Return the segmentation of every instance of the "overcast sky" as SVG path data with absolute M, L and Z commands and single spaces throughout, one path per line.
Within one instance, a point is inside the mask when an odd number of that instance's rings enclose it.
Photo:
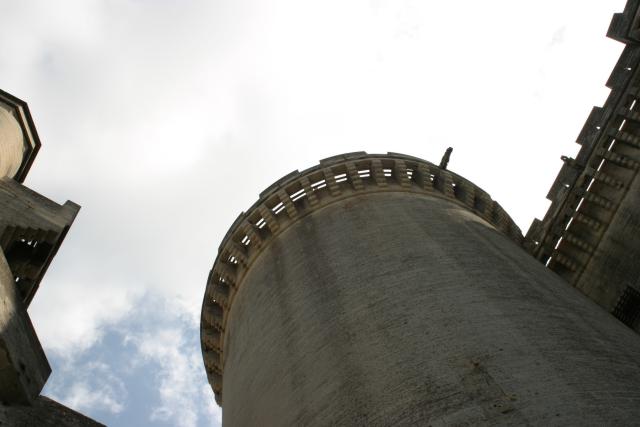
M 400 152 L 438 162 L 447 146 L 455 147 L 449 168 L 479 185 L 503 205 L 525 233 L 534 217 L 543 216 L 549 203 L 544 198 L 561 165 L 560 155 L 575 155 L 579 147 L 574 142 L 593 105 L 602 105 L 609 92 L 604 85 L 624 45 L 605 38 L 612 13 L 622 11 L 625 0 L 451 1 L 383 0 L 212 0 L 206 1 L 0 0 L 0 87 L 29 103 L 43 146 L 25 184 L 61 204 L 69 198 L 83 206 L 29 310 L 54 370 L 44 393 L 112 426 L 217 426 L 221 416 L 205 377 L 198 336 L 200 308 L 207 276 L 221 239 L 239 212 L 249 207 L 264 188 L 293 169 L 305 169 L 323 158 L 348 151 Z

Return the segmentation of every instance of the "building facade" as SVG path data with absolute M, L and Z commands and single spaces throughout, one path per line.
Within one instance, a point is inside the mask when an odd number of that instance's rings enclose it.
M 640 138 L 640 20 L 639 12 L 640 1 L 629 0 L 623 13 L 615 14 L 607 36 L 626 44 L 624 50 L 607 83 L 611 91 L 603 107 L 594 107 L 577 140 L 581 147 L 575 159 L 564 157 L 564 164 L 547 196 L 552 203 L 543 220 L 535 220 L 527 234 L 527 246 L 534 256 L 567 281 L 631 328 L 640 333 L 640 240 L 634 236 L 640 236 Z

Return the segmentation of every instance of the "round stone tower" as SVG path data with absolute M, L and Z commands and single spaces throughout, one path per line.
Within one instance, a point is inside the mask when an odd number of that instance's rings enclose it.
M 227 426 L 272 425 L 629 425 L 640 419 L 640 340 L 637 335 L 545 268 L 521 248 L 522 234 L 503 209 L 478 187 L 463 178 L 423 160 L 401 154 L 374 155 L 352 153 L 326 159 L 310 169 L 289 174 L 264 191 L 257 202 L 234 222 L 221 245 L 207 284 L 202 313 L 201 338 L 206 370 Z

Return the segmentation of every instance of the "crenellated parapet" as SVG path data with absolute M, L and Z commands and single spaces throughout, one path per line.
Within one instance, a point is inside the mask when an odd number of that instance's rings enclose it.
M 243 278 L 255 260 L 273 239 L 302 218 L 335 202 L 369 193 L 402 192 L 447 199 L 463 207 L 492 225 L 519 245 L 523 240 L 521 231 L 500 205 L 484 191 L 463 177 L 418 158 L 396 153 L 380 155 L 357 152 L 324 159 L 317 165 L 301 172 L 295 171 L 280 179 L 261 193 L 257 202 L 248 210 L 239 215 L 227 233 L 219 248 L 217 257 L 208 278 L 201 316 L 201 341 L 204 360 L 209 381 L 215 393 L 217 402 L 221 403 L 222 382 L 225 359 L 224 350 L 226 323 L 236 292 L 242 285 Z
M 640 2 L 636 0 L 629 0 L 623 13 L 615 14 L 607 35 L 626 45 L 606 85 L 612 90 L 603 107 L 593 109 L 577 139 L 581 147 L 575 159 L 563 157 L 564 163 L 546 198 L 552 202 L 543 220 L 534 220 L 527 234 L 525 244 L 534 256 L 598 303 L 609 312 L 626 314 L 616 316 L 633 328 L 640 328 L 640 300 L 634 304 L 627 294 L 640 290 L 637 281 L 640 276 L 640 267 L 636 267 L 640 249 L 637 236 L 640 231 L 640 202 L 637 197 L 640 185 L 637 177 L 640 167 Z

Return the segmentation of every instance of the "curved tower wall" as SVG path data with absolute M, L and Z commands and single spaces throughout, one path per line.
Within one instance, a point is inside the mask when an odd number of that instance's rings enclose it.
M 640 417 L 640 364 L 640 339 L 520 249 L 518 230 L 487 194 L 463 179 L 426 162 L 400 156 L 360 156 L 359 164 L 345 157 L 325 161 L 334 179 L 345 166 L 347 180 L 336 183 L 340 193 L 318 192 L 315 206 L 309 201 L 295 202 L 266 220 L 276 231 L 257 225 L 254 230 L 246 227 L 274 193 L 292 196 L 287 186 L 316 171 L 296 173 L 267 190 L 249 212 L 240 216 L 225 239 L 210 279 L 203 312 L 203 349 L 210 379 L 223 408 L 224 425 L 392 425 L 413 423 L 438 425 L 527 424 L 630 424 Z M 368 169 L 370 176 L 358 184 L 357 177 Z

